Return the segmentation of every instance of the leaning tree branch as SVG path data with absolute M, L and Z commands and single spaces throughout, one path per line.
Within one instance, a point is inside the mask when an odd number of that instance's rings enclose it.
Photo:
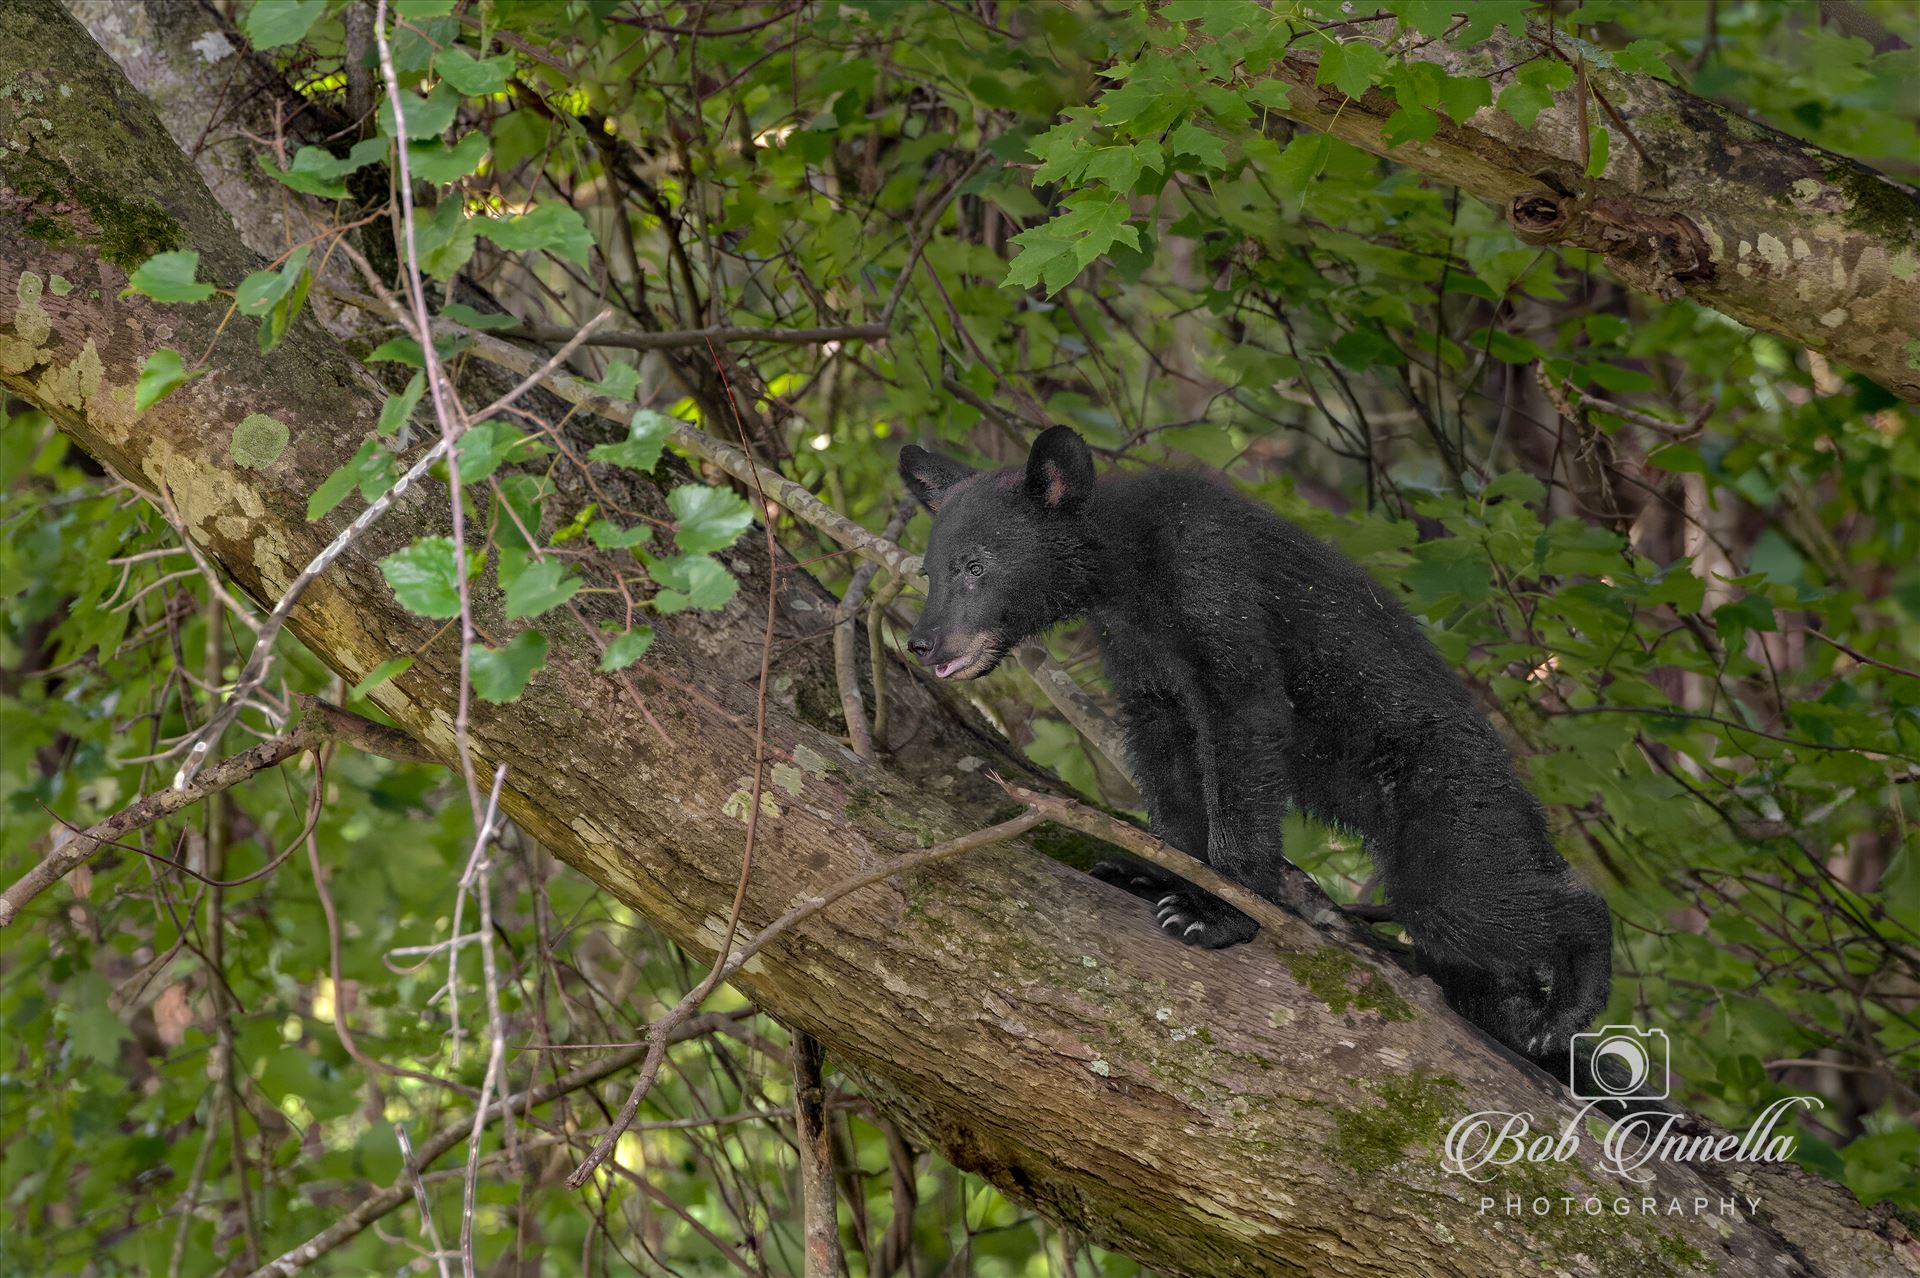
M 1378 88 L 1352 100 L 1330 85 L 1315 85 L 1324 39 L 1299 40 L 1270 73 L 1288 87 L 1290 102 L 1281 114 L 1486 200 L 1502 210 L 1518 236 L 1529 243 L 1584 248 L 1598 253 L 1626 284 L 1666 299 L 1686 295 L 1753 327 L 1830 354 L 1909 400 L 1920 400 L 1920 361 L 1913 355 L 1920 298 L 1920 201 L 1911 188 L 1842 156 L 1745 118 L 1656 78 L 1618 71 L 1605 51 L 1555 31 L 1550 44 L 1541 28 L 1522 41 L 1505 32 L 1465 50 L 1436 39 L 1405 50 L 1407 60 L 1436 64 L 1451 75 L 1490 78 L 1496 97 L 1523 64 L 1544 57 L 1579 56 L 1585 73 L 1526 129 L 1498 108 L 1482 108 L 1469 119 L 1445 124 L 1429 139 L 1390 146 L 1381 134 L 1399 104 Z M 1615 144 L 1601 176 L 1587 178 L 1588 134 L 1581 126 L 1586 89 L 1594 94 Z
M 828 886 L 876 872 L 869 887 L 796 920 L 731 970 L 729 979 L 783 1023 L 815 1036 L 890 1123 L 1053 1220 L 1170 1275 L 1331 1275 L 1661 1272 L 1694 1255 L 1724 1274 L 1911 1275 L 1913 1238 L 1889 1212 L 1865 1210 L 1844 1189 L 1785 1164 L 1707 1165 L 1658 1165 L 1645 1185 L 1624 1186 L 1589 1139 L 1568 1161 L 1504 1171 L 1484 1186 L 1447 1172 L 1439 1148 L 1451 1118 L 1476 1110 L 1524 1111 L 1555 1131 L 1575 1113 L 1549 1079 L 1519 1067 L 1446 1009 L 1432 986 L 1290 913 L 1277 912 L 1251 945 L 1205 952 L 1169 943 L 1137 901 L 1040 853 L 1090 854 L 1094 840 L 1054 827 L 897 876 L 900 860 L 1004 820 L 1018 804 L 983 776 L 989 768 L 1042 785 L 1017 752 L 907 678 L 893 690 L 898 746 L 883 769 L 843 747 L 826 645 L 782 646 L 764 728 L 771 780 L 760 800 L 768 856 L 757 858 L 738 919 L 756 935 Z M 0 388 L 35 405 L 110 470 L 172 494 L 185 532 L 245 596 L 273 602 L 349 519 L 306 520 L 306 498 L 372 432 L 384 394 L 333 337 L 304 319 L 265 357 L 245 316 L 218 334 L 215 307 L 163 307 L 117 296 L 138 256 L 93 223 L 76 191 L 105 186 L 201 259 L 202 277 L 230 284 L 259 265 L 149 108 L 53 0 L 7 0 L 0 80 L 35 90 L 0 99 L 0 180 L 13 194 L 0 207 Z M 663 616 L 645 662 L 630 668 L 647 704 L 600 672 L 591 627 L 620 620 L 617 600 L 583 594 L 580 615 L 550 614 L 548 664 L 515 702 L 475 707 L 470 740 L 478 763 L 508 769 L 501 807 L 535 838 L 696 955 L 720 951 L 738 878 L 762 611 L 742 598 L 722 610 Z M 377 561 L 416 536 L 444 534 L 451 512 L 443 486 L 424 480 L 308 587 L 288 622 L 307 649 L 351 682 L 401 651 L 415 664 L 369 694 L 387 716 L 442 762 L 454 758 L 459 658 L 391 596 Z M 1762 1199 L 1759 1216 L 1608 1218 L 1604 1229 L 1481 1210 L 1482 1198 L 1524 1193 Z M 210 354 L 219 376 L 197 378 L 136 419 L 132 387 L 161 334 Z M 838 602 L 803 572 L 779 571 L 778 608 L 786 634 L 815 634 Z M 231 432 L 253 412 L 289 426 L 286 451 L 254 468 L 233 461 Z M 412 1196 L 404 1175 L 327 1231 L 342 1240 Z M 765 546 L 751 537 L 724 553 L 739 575 L 775 574 Z M 511 630 L 496 590 L 480 582 L 473 603 L 483 625 Z M 30 219 L 52 219 L 59 236 L 27 235 Z M 622 499 L 665 506 L 637 482 Z

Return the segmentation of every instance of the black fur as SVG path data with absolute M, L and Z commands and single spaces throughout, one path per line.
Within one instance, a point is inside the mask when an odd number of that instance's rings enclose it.
M 1270 898 L 1277 895 L 1283 813 L 1289 804 L 1365 838 L 1396 917 L 1414 940 L 1417 956 L 1457 1010 L 1524 1055 L 1564 1067 L 1567 1040 L 1605 1006 L 1610 976 L 1609 910 L 1552 848 L 1541 809 L 1517 776 L 1506 747 L 1414 620 L 1380 587 L 1334 549 L 1202 474 L 1155 470 L 1097 480 L 1084 441 L 1059 425 L 1038 436 L 1025 467 L 984 473 L 909 445 L 899 459 L 908 488 L 935 513 L 925 561 L 929 599 L 908 646 L 941 677 L 974 678 L 991 670 L 1015 643 L 1080 614 L 1097 626 L 1104 665 L 1123 709 L 1132 767 L 1159 836 Z M 1112 862 L 1095 873 L 1155 902 L 1160 923 L 1191 944 L 1221 947 L 1251 938 L 1255 924 L 1222 901 L 1137 862 Z

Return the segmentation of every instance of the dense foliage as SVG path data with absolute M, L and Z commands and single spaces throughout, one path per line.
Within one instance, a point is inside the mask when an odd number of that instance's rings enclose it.
M 1307 5 L 395 3 L 390 58 L 406 89 L 403 130 L 370 61 L 348 56 L 348 7 L 328 0 L 236 5 L 238 27 L 294 87 L 316 140 L 261 152 L 293 208 L 285 257 L 247 280 L 198 280 L 191 252 L 150 259 L 129 290 L 245 323 L 269 348 L 307 306 L 339 329 L 386 323 L 343 299 L 362 286 L 342 262 L 352 243 L 393 283 L 403 259 L 388 210 L 401 131 L 418 207 L 417 257 L 443 315 L 478 329 L 519 318 L 570 329 L 608 305 L 629 333 L 714 326 L 837 330 L 815 340 L 591 348 L 579 358 L 603 392 L 636 405 L 630 437 L 579 456 L 513 413 L 476 429 L 458 451 L 459 478 L 487 517 L 462 553 L 451 538 L 423 539 L 382 564 L 409 609 L 456 618 L 461 559 L 478 588 L 502 590 L 517 633 L 482 635 L 470 653 L 474 694 L 489 701 L 540 678 L 542 619 L 582 591 L 620 591 L 629 625 L 607 634 L 603 668 L 644 668 L 651 616 L 726 604 L 738 587 L 720 554 L 748 528 L 753 506 L 723 477 L 672 489 L 671 526 L 560 505 L 556 467 L 656 470 L 676 419 L 742 440 L 828 503 L 878 530 L 900 502 L 892 458 L 910 440 L 1012 461 L 1038 425 L 1080 429 L 1108 463 L 1218 466 L 1401 591 L 1522 753 L 1562 849 L 1605 892 L 1619 919 L 1611 1018 L 1670 1035 L 1678 1099 L 1742 1125 L 1773 1097 L 1812 1090 L 1828 1099 L 1799 1131 L 1801 1158 L 1863 1198 L 1920 1213 L 1920 433 L 1911 406 L 1809 352 L 1688 303 L 1628 292 L 1581 254 L 1521 244 L 1495 210 L 1276 114 L 1287 98 L 1267 73 L 1292 43 L 1323 43 L 1319 78 L 1393 94 L 1405 146 L 1486 106 L 1527 123 L 1576 83 L 1566 58 L 1544 51 L 1500 87 L 1400 58 L 1413 42 L 1464 46 L 1539 16 L 1526 0 L 1392 0 L 1333 29 Z M 490 891 L 510 1083 L 557 1078 L 601 1044 L 626 1043 L 703 971 L 516 832 L 492 852 L 490 877 L 472 873 L 475 816 L 459 775 L 328 747 L 110 847 L 5 932 L 5 1273 L 204 1273 L 278 1254 L 321 1228 L 402 1167 L 398 1131 L 415 1142 L 465 1116 L 485 1069 L 488 1012 L 473 890 Z M 40 414 L 17 406 L 2 429 L 0 876 L 11 883 L 69 835 L 160 786 L 240 670 L 259 612 L 214 589 L 153 495 L 103 477 Z M 479 1259 L 523 1272 L 799 1272 L 785 1033 L 723 991 L 723 1011 L 676 1049 L 618 1156 L 581 1194 L 560 1184 L 625 1088 L 573 1096 L 565 1124 L 495 1129 L 479 1179 Z M 1560 6 L 1553 24 L 1590 63 L 1674 80 L 1767 123 L 1912 180 L 1918 20 L 1909 6 L 1855 3 L 1842 29 L 1813 2 Z M 832 1076 L 855 1272 L 1132 1273 L 920 1153 Z M 394 388 L 382 431 L 314 495 L 310 514 L 375 499 L 434 440 L 425 350 L 373 333 L 366 354 Z M 1011 665 L 972 690 L 1011 737 L 1090 796 L 1124 808 L 1130 790 Z M 311 691 L 374 716 L 368 696 L 407 653 L 351 689 L 285 637 L 269 681 L 214 757 L 273 733 Z M 411 1206 L 323 1263 L 326 1273 L 393 1271 L 429 1246 Z M 1297 819 L 1288 847 L 1339 899 L 1367 889 L 1362 849 Z M 843 584 L 850 567 L 816 531 L 789 518 L 777 534 L 793 557 Z M 163 350 L 143 378 L 143 404 L 215 369 Z M 460 1169 L 426 1177 L 442 1242 L 460 1236 Z M 604 580 L 573 554 L 582 543 L 632 549 L 630 574 Z M 236 464 L 263 464 L 286 445 L 269 422 L 236 437 Z M 1055 656 L 1097 686 L 1092 637 L 1072 627 Z M 208 137 L 256 150 L 209 101 Z M 467 340 L 450 336 L 437 356 L 458 363 Z

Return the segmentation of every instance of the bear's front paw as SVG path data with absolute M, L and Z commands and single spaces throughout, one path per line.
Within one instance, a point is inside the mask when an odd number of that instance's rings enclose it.
M 1250 941 L 1259 927 L 1253 919 L 1222 901 L 1197 889 L 1187 888 L 1162 896 L 1156 904 L 1156 918 L 1163 928 L 1188 944 L 1204 948 L 1222 948 Z
M 1129 857 L 1115 857 L 1099 860 L 1089 869 L 1092 876 L 1146 900 L 1156 900 L 1181 884 L 1181 880 L 1149 863 Z

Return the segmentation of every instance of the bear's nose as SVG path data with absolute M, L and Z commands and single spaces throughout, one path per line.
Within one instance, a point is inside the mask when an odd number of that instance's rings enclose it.
M 935 646 L 933 642 L 920 638 L 910 638 L 907 645 L 909 651 L 924 663 L 931 655 Z

